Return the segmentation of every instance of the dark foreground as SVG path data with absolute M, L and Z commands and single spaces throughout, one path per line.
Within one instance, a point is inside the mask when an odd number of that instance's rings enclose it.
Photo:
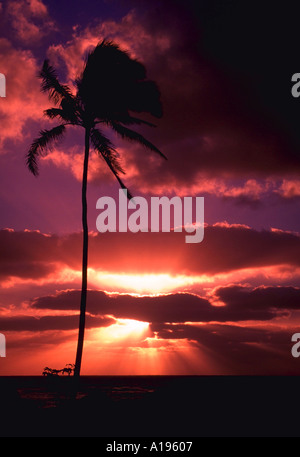
M 192 377 L 108 377 L 82 377 L 79 384 L 75 390 L 72 377 L 61 377 L 53 379 L 40 377 L 0 377 L 0 437 L 6 437 L 184 437 L 251 437 L 300 436 L 299 416 L 300 406 L 300 377 L 229 377 L 200 376 Z

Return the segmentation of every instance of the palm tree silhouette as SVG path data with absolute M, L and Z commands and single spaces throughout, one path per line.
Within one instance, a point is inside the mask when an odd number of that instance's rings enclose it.
M 127 51 L 121 50 L 118 45 L 111 41 L 103 40 L 89 53 L 81 76 L 75 82 L 76 91 L 74 95 L 69 86 L 60 83 L 54 68 L 45 60 L 40 74 L 42 91 L 47 93 L 56 106 L 44 111 L 45 116 L 51 119 L 59 119 L 60 123 L 50 130 L 42 130 L 39 137 L 33 141 L 26 157 L 26 162 L 29 169 L 34 175 L 38 175 L 38 157 L 46 155 L 52 143 L 62 138 L 68 126 L 81 126 L 85 131 L 85 146 L 82 183 L 82 221 L 83 235 L 82 280 L 78 339 L 74 376 L 79 377 L 80 373 L 84 338 L 87 288 L 88 244 L 87 201 L 86 194 L 89 156 L 91 143 L 95 151 L 102 157 L 122 188 L 127 190 L 128 199 L 132 197 L 119 175 L 125 173 L 120 164 L 118 153 L 109 138 L 96 126 L 100 124 L 104 127 L 109 127 L 123 138 L 137 142 L 166 159 L 159 149 L 137 132 L 127 127 L 133 125 L 143 125 L 154 126 L 150 122 L 133 116 L 132 113 L 147 113 L 157 118 L 162 117 L 162 110 L 159 91 L 155 83 L 147 79 L 145 67 L 138 60 L 131 58 Z

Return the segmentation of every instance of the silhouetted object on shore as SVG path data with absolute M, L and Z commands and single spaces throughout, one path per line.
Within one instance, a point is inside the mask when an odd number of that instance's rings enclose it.
M 67 364 L 65 368 L 59 370 L 50 368 L 49 367 L 45 367 L 42 374 L 44 375 L 42 376 L 57 376 L 61 373 L 62 375 L 66 374 L 69 376 L 74 372 L 75 366 L 74 364 Z
M 34 175 L 38 174 L 37 160 L 39 156 L 44 156 L 53 142 L 62 138 L 68 125 L 79 126 L 85 129 L 85 146 L 82 185 L 82 217 L 83 239 L 82 275 L 80 314 L 78 341 L 74 375 L 80 376 L 85 324 L 87 284 L 88 246 L 87 202 L 86 198 L 88 166 L 90 147 L 90 142 L 98 154 L 104 160 L 122 188 L 128 190 L 119 176 L 124 172 L 120 164 L 119 155 L 111 142 L 97 126 L 109 127 L 120 136 L 125 139 L 136 142 L 166 158 L 159 149 L 137 132 L 127 127 L 133 125 L 141 125 L 154 126 L 150 122 L 132 116 L 131 112 L 140 113 L 148 113 L 158 118 L 162 116 L 162 111 L 159 91 L 155 83 L 146 79 L 146 71 L 144 66 L 111 41 L 104 40 L 88 55 L 82 75 L 76 80 L 77 94 L 73 95 L 69 87 L 59 82 L 55 69 L 45 60 L 40 75 L 42 82 L 42 91 L 48 92 L 50 98 L 58 107 L 45 110 L 44 114 L 51 119 L 57 119 L 61 122 L 50 130 L 42 130 L 39 137 L 34 140 L 27 154 L 27 166 Z M 127 197 L 131 198 L 130 191 Z

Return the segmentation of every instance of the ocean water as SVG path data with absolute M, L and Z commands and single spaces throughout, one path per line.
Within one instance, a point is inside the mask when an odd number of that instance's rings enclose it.
M 100 396 L 106 397 L 114 402 L 118 402 L 126 400 L 137 400 L 145 398 L 151 394 L 156 393 L 164 387 L 174 383 L 175 378 L 169 377 L 145 376 L 83 376 L 80 380 L 75 397 L 77 400 L 93 398 Z M 55 378 L 35 377 L 28 377 L 15 379 L 11 378 L 9 382 L 14 383 L 20 399 L 40 402 L 40 408 L 58 407 L 64 400 L 68 400 L 72 397 L 73 391 L 73 378 L 68 376 L 60 376 Z
M 30 377 L 0 377 L 0 436 L 29 437 L 41 436 L 62 437 L 199 437 L 278 436 L 300 436 L 300 430 L 298 424 L 298 413 L 300 409 L 299 384 L 299 377 L 213 376 L 83 376 L 78 385 L 74 385 L 74 378 L 66 376 L 54 378 Z

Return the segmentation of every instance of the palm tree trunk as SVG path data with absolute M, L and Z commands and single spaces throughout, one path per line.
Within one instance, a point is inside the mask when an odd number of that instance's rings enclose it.
M 82 356 L 84 339 L 85 323 L 87 288 L 87 277 L 88 255 L 88 234 L 87 211 L 87 181 L 88 167 L 89 151 L 90 133 L 90 129 L 86 128 L 85 133 L 85 149 L 83 173 L 82 186 L 82 217 L 83 239 L 82 273 L 82 280 L 81 297 L 80 312 L 79 325 L 78 340 L 74 376 L 79 377 L 80 373 Z

